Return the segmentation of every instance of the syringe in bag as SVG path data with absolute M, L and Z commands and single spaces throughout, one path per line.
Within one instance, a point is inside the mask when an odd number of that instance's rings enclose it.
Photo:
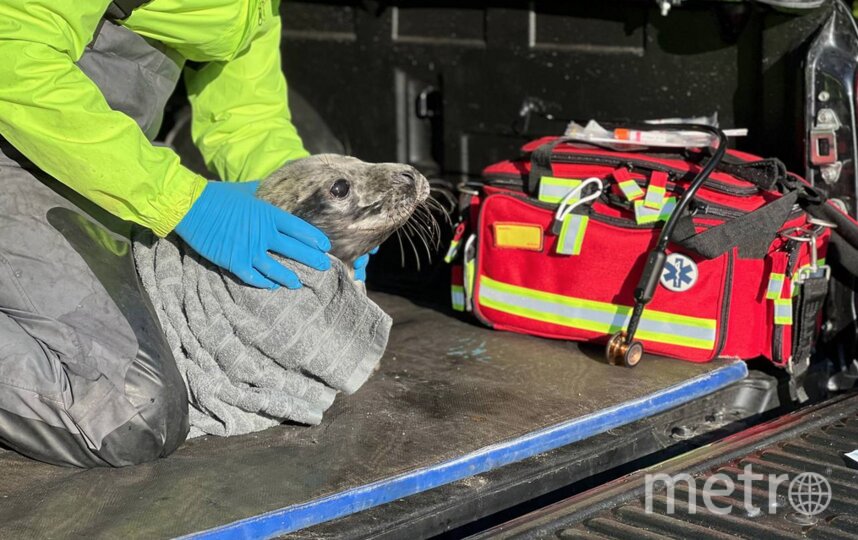
M 644 130 L 618 128 L 613 130 L 613 141 L 645 146 L 682 147 L 694 148 L 699 147 L 714 147 L 718 139 L 713 135 L 692 131 Z M 724 134 L 729 137 L 747 136 L 748 130 L 744 128 L 723 130 Z

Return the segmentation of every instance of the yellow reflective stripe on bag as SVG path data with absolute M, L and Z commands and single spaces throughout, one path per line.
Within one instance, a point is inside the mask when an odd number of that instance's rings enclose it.
M 661 209 L 657 210 L 652 209 L 645 206 L 643 201 L 638 200 L 634 202 L 635 219 L 637 224 L 648 224 L 660 221 L 667 221 L 672 213 L 676 206 L 676 197 L 669 197 L 664 203 Z
M 589 220 L 588 216 L 573 214 L 568 214 L 564 219 L 558 239 L 556 253 L 564 255 L 579 255 Z
M 451 302 L 453 310 L 462 312 L 465 311 L 465 290 L 463 285 L 451 285 Z
M 631 307 L 565 296 L 526 288 L 493 280 L 485 276 L 480 276 L 479 305 L 523 318 L 609 335 L 626 327 L 632 311 Z M 715 347 L 717 324 L 716 320 L 674 314 L 646 309 L 635 336 L 642 340 L 711 351 Z
M 460 246 L 460 241 L 456 240 L 452 240 L 449 247 L 447 252 L 444 258 L 444 262 L 448 263 L 448 264 L 452 262 L 458 252 L 459 244 Z
M 644 201 L 644 205 L 648 208 L 660 211 L 665 201 L 666 195 L 667 174 L 661 171 L 654 171 L 651 176 L 647 189 Z
M 619 188 L 628 201 L 632 202 L 643 198 L 645 195 L 644 191 L 640 187 L 635 180 L 631 179 L 618 183 Z
M 776 325 L 792 325 L 793 320 L 792 315 L 793 311 L 792 300 L 791 298 L 779 298 L 774 301 L 774 321 Z
M 457 223 L 450 245 L 446 254 L 444 260 L 448 264 L 452 262 L 458 253 L 461 241 L 467 227 L 467 222 L 463 219 Z
M 464 272 L 463 279 L 464 285 L 463 289 L 464 295 L 464 309 L 471 312 L 473 294 L 474 290 L 475 276 L 476 244 L 476 234 L 471 234 L 465 243 L 464 250 Z
M 785 280 L 785 275 L 782 273 L 776 273 L 771 273 L 767 288 L 766 298 L 770 300 L 775 300 L 781 297 Z
M 569 192 L 581 185 L 582 181 L 579 179 L 561 178 L 549 176 L 542 176 L 539 183 L 538 201 L 554 204 L 560 203 Z M 577 200 L 573 199 L 569 203 L 577 202 Z

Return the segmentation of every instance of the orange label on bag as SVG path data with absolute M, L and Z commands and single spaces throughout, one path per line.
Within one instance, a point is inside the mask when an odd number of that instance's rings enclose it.
M 542 251 L 543 245 L 543 230 L 541 226 L 532 224 L 508 223 L 497 222 L 493 224 L 494 232 L 494 242 L 496 247 L 503 248 L 521 249 L 535 251 Z

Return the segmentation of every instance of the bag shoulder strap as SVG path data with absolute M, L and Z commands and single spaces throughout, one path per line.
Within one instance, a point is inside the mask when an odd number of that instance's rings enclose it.
M 799 194 L 797 190 L 793 190 L 755 210 L 697 234 L 690 215 L 686 214 L 680 217 L 671 239 L 675 243 L 694 251 L 708 259 L 714 259 L 735 247 L 739 248 L 739 256 L 743 258 L 762 258 L 786 221 L 798 199 Z
M 104 18 L 114 22 L 123 20 L 129 17 L 133 11 L 135 9 L 150 1 L 151 0 L 113 0 L 108 6 L 107 10 L 104 15 Z

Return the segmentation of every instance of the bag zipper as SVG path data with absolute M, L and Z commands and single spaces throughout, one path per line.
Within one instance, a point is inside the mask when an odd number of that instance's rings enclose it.
M 486 177 L 486 183 L 493 186 L 514 187 L 519 191 L 524 192 L 524 182 L 525 180 L 523 175 L 512 173 L 493 173 L 490 177 Z
M 586 215 L 592 219 L 606 223 L 619 226 L 626 228 L 646 230 L 647 229 L 655 229 L 659 222 L 640 225 L 631 219 L 600 215 L 589 211 Z M 507 196 L 525 203 L 547 210 L 553 211 L 557 208 L 556 204 L 540 201 L 527 196 L 510 193 L 497 193 L 489 197 L 500 196 Z M 608 203 L 600 197 L 600 201 L 606 204 Z M 590 209 L 593 207 L 587 204 L 586 208 Z
M 727 266 L 725 274 L 725 284 L 724 299 L 722 303 L 720 321 L 719 342 L 715 351 L 713 351 L 713 358 L 717 358 L 723 350 L 726 342 L 730 307 L 732 290 L 732 283 L 734 267 L 733 250 L 730 250 L 727 255 Z
M 692 201 L 693 209 L 691 215 L 705 215 L 732 219 L 740 217 L 745 215 L 750 212 L 739 211 L 726 206 L 704 202 L 695 199 Z
M 601 222 L 626 228 L 639 230 L 656 229 L 662 222 L 658 222 L 643 224 L 639 224 L 633 219 L 623 218 L 603 215 L 590 212 L 586 214 L 590 218 Z M 544 202 L 525 195 L 520 195 L 516 193 L 496 193 L 488 197 L 503 196 L 507 196 L 538 208 L 553 211 L 557 208 L 558 204 Z M 631 206 L 607 198 L 603 195 L 598 201 L 606 205 L 618 207 L 627 210 L 631 210 Z M 702 225 L 695 225 L 710 229 L 712 225 L 704 224 Z M 591 209 L 590 204 L 585 207 Z
M 696 215 L 700 214 L 726 218 L 730 219 L 740 217 L 753 211 L 737 210 L 731 207 L 711 202 L 705 202 L 695 197 L 692 202 L 693 210 L 692 215 Z M 489 185 L 497 185 L 505 187 L 512 186 L 519 188 L 517 191 L 524 193 L 521 183 L 517 183 L 512 180 L 521 180 L 520 176 L 512 174 L 499 174 L 499 173 L 487 178 Z M 626 203 L 626 201 L 618 197 L 616 200 L 611 199 L 604 201 L 612 205 L 631 210 L 631 205 Z M 670 182 L 667 185 L 667 191 L 678 198 L 683 195 L 676 189 L 677 184 Z M 796 217 L 804 211 L 797 205 L 789 215 L 788 220 Z M 637 183 L 643 187 L 646 187 L 646 180 L 635 179 Z M 497 178 L 498 182 L 491 182 Z
M 634 160 L 627 158 L 614 160 L 597 156 L 584 156 L 578 155 L 571 159 L 568 155 L 558 154 L 562 159 L 555 159 L 556 162 L 571 164 L 594 164 L 625 168 L 633 173 L 636 168 L 640 170 L 665 172 L 670 176 L 666 187 L 668 191 L 677 192 L 685 189 L 675 182 L 676 178 L 690 173 L 674 168 L 641 160 Z M 760 191 L 755 187 L 739 187 L 708 179 L 703 183 L 704 187 L 713 191 L 734 196 L 745 197 L 755 195 Z M 506 187 L 510 186 L 522 191 L 527 180 L 525 175 L 512 173 L 491 173 L 486 179 L 490 185 L 497 185 Z M 641 187 L 647 187 L 647 180 L 638 178 L 634 181 Z
M 555 162 L 570 164 L 598 164 L 616 167 L 624 166 L 632 172 L 635 168 L 643 170 L 664 172 L 669 174 L 670 178 L 682 177 L 692 173 L 672 167 L 644 160 L 625 157 L 621 158 L 610 158 L 606 156 L 573 154 L 554 152 L 551 157 Z M 759 190 L 756 186 L 744 188 L 727 184 L 707 178 L 703 183 L 704 187 L 726 194 L 738 196 L 749 196 L 757 194 Z
M 726 219 L 734 219 L 747 215 L 750 211 L 737 210 L 733 208 L 715 203 L 702 201 L 696 198 L 692 200 L 692 216 L 708 216 Z M 658 223 L 646 224 L 642 226 L 629 219 L 597 215 L 593 217 L 604 222 L 630 228 L 641 229 L 655 228 Z M 604 204 L 631 211 L 633 206 L 620 198 L 612 198 L 610 192 L 598 200 Z M 524 202 L 546 209 L 555 209 L 558 205 L 551 203 L 547 203 L 531 197 L 509 193 L 508 195 Z M 787 218 L 789 220 L 799 216 L 803 211 L 800 207 L 795 207 Z M 511 174 L 506 178 L 512 178 Z
M 784 275 L 789 281 L 792 288 L 792 276 L 798 261 L 800 249 L 798 241 L 789 239 L 784 249 L 789 252 L 787 264 Z M 772 355 L 775 363 L 781 365 L 785 364 L 788 359 L 784 360 L 782 353 L 783 345 L 783 332 L 785 329 L 785 325 L 775 325 L 773 336 L 773 348 Z

